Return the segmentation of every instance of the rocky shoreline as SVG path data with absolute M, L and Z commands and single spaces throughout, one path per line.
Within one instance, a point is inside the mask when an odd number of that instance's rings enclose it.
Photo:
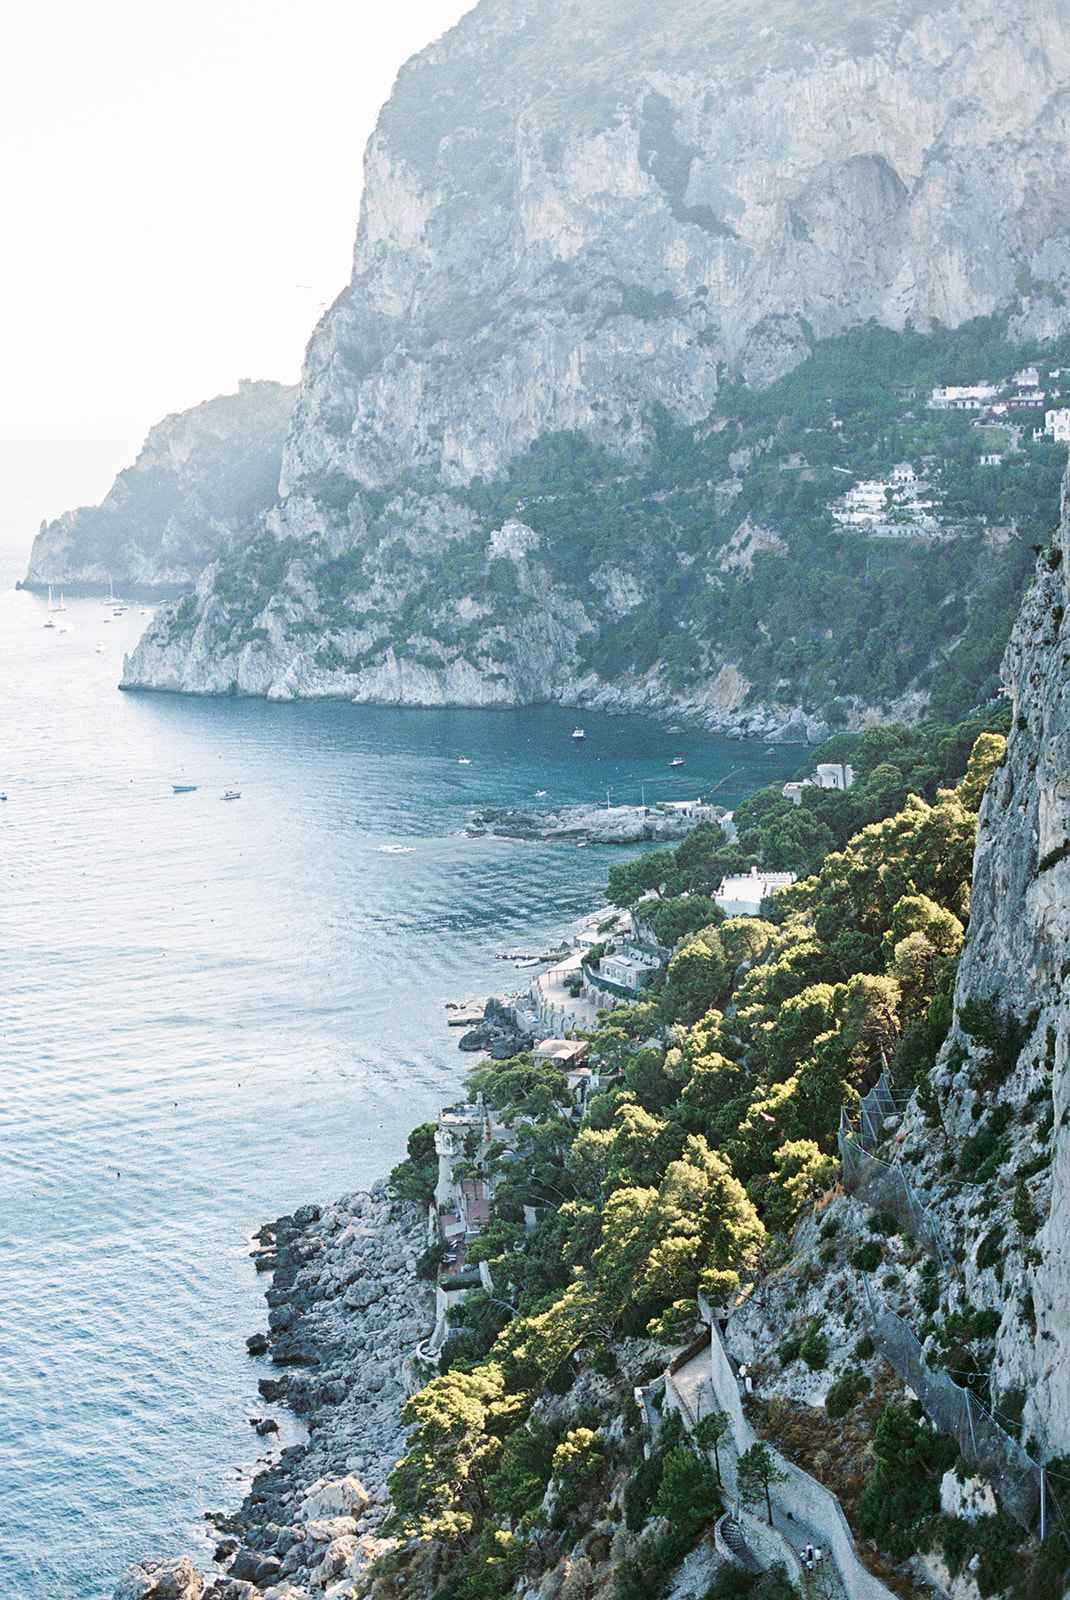
M 696 818 L 682 813 L 662 812 L 653 807 L 637 806 L 598 807 L 582 805 L 572 805 L 543 810 L 520 808 L 484 808 L 473 812 L 465 830 L 472 837 L 487 835 L 529 841 L 555 841 L 598 844 L 626 844 L 679 841 L 696 826 Z
M 205 1518 L 219 1534 L 214 1573 L 203 1575 L 190 1560 L 147 1562 L 127 1570 L 115 1591 L 116 1600 L 318 1600 L 318 1596 L 348 1597 L 361 1573 L 388 1546 L 380 1531 L 387 1507 L 386 1479 L 405 1445 L 400 1410 L 412 1386 L 406 1379 L 415 1347 L 434 1325 L 433 1289 L 416 1276 L 416 1259 L 425 1247 L 426 1222 L 416 1206 L 396 1199 L 385 1181 L 368 1191 L 347 1196 L 326 1207 L 307 1205 L 259 1230 L 254 1256 L 258 1270 L 269 1271 L 267 1331 L 246 1340 L 251 1356 L 267 1354 L 279 1373 L 259 1379 L 259 1392 L 266 1405 L 286 1404 L 308 1426 L 308 1440 L 272 1454 L 236 1513 L 208 1512 Z M 272 1418 L 263 1417 L 256 1431 L 270 1435 Z

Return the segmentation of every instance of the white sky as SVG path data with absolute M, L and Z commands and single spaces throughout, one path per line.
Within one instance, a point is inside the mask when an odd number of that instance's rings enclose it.
M 331 301 L 348 277 L 358 209 L 363 147 L 400 64 L 468 11 L 473 0 L 42 0 L 13 0 L 4 10 L 0 59 L 0 540 L 28 547 L 39 520 L 71 505 L 97 501 L 158 417 L 234 387 L 240 377 L 297 378 L 304 346 L 322 303 Z

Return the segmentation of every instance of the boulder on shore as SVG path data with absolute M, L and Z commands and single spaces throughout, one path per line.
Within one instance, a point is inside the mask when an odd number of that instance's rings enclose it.
M 148 1560 L 126 1570 L 114 1592 L 113 1600 L 200 1600 L 204 1590 L 204 1580 L 188 1556 L 174 1560 L 158 1561 Z

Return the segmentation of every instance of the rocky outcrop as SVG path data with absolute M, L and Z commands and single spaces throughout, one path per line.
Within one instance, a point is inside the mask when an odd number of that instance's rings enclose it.
M 112 582 L 143 593 L 166 594 L 192 587 L 203 570 L 240 534 L 247 534 L 275 500 L 284 442 L 297 388 L 243 380 L 236 394 L 225 395 L 165 418 L 151 429 L 134 464 L 120 473 L 102 504 L 66 512 L 53 522 L 43 523 L 33 545 L 25 587 L 55 585 L 106 592 Z
M 679 841 L 696 826 L 694 819 L 680 813 L 662 811 L 654 807 L 635 806 L 595 807 L 576 805 L 544 810 L 517 808 L 485 808 L 473 812 L 465 831 L 474 836 L 489 834 L 518 840 L 579 842 L 605 845 Z
M 285 1404 L 307 1424 L 308 1441 L 271 1453 L 238 1512 L 211 1517 L 222 1538 L 215 1558 L 224 1572 L 208 1578 L 203 1600 L 256 1600 L 267 1589 L 274 1600 L 307 1600 L 358 1574 L 388 1546 L 379 1533 L 387 1506 L 386 1478 L 405 1445 L 400 1410 L 406 1396 L 404 1364 L 434 1323 L 433 1292 L 416 1277 L 416 1257 L 424 1249 L 426 1225 L 414 1206 L 394 1200 L 385 1183 L 366 1194 L 351 1195 L 328 1207 L 309 1205 L 261 1230 L 259 1255 L 267 1260 L 274 1276 L 267 1291 L 268 1331 L 254 1348 L 266 1348 L 279 1374 L 259 1379 L 260 1396 L 271 1405 Z M 114 1600 L 200 1600 L 203 1584 L 188 1558 L 178 1562 L 132 1568 L 122 1579 Z M 179 1573 L 188 1579 L 188 1588 L 173 1587 Z M 331 1592 L 350 1594 L 346 1585 Z
M 203 1579 L 187 1556 L 173 1561 L 149 1561 L 135 1565 L 125 1573 L 114 1593 L 114 1600 L 201 1600 L 204 1588 Z
M 819 340 L 872 320 L 896 329 L 1013 311 L 1012 333 L 1051 335 L 1070 316 L 1070 213 L 1059 177 L 1069 153 L 1062 94 L 1070 71 L 1070 23 L 1057 0 L 850 0 L 842 6 L 784 5 L 761 27 L 743 0 L 674 0 L 656 7 L 553 0 L 482 0 L 456 28 L 406 66 L 369 145 L 352 281 L 313 333 L 280 478 L 280 497 L 261 539 L 205 576 L 194 600 L 159 617 L 125 666 L 125 686 L 280 697 L 335 695 L 380 704 L 507 706 L 548 700 L 653 711 L 683 706 L 713 728 L 772 735 L 816 712 L 789 673 L 756 688 L 750 646 L 720 644 L 709 600 L 762 564 L 800 582 L 806 565 L 782 526 L 773 534 L 732 511 L 754 450 L 729 453 L 720 476 L 693 475 L 667 429 L 720 430 L 735 382 L 762 387 L 794 367 Z M 925 675 L 867 700 L 829 669 L 823 694 L 845 697 L 840 726 L 920 709 Z M 688 528 L 654 520 L 666 492 L 684 485 Z M 640 477 L 656 446 L 662 478 Z M 554 510 L 580 484 L 577 513 Z

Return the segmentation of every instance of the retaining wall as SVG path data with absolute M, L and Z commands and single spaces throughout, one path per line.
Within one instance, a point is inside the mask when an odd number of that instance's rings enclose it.
M 776 1487 L 775 1501 L 787 1512 L 808 1526 L 819 1543 L 829 1550 L 852 1600 L 896 1600 L 892 1594 L 860 1561 L 849 1526 L 836 1496 L 803 1470 L 788 1460 L 763 1440 L 786 1479 Z M 718 1327 L 711 1327 L 710 1374 L 716 1405 L 729 1415 L 734 1449 L 722 1451 L 722 1478 L 733 1495 L 736 1491 L 735 1458 L 759 1439 L 743 1413 L 738 1381 L 729 1361 Z M 746 1525 L 748 1541 L 757 1518 L 751 1517 Z M 671 1389 L 671 1379 L 667 1385 L 667 1399 Z M 793 1555 L 796 1572 L 799 1565 Z

